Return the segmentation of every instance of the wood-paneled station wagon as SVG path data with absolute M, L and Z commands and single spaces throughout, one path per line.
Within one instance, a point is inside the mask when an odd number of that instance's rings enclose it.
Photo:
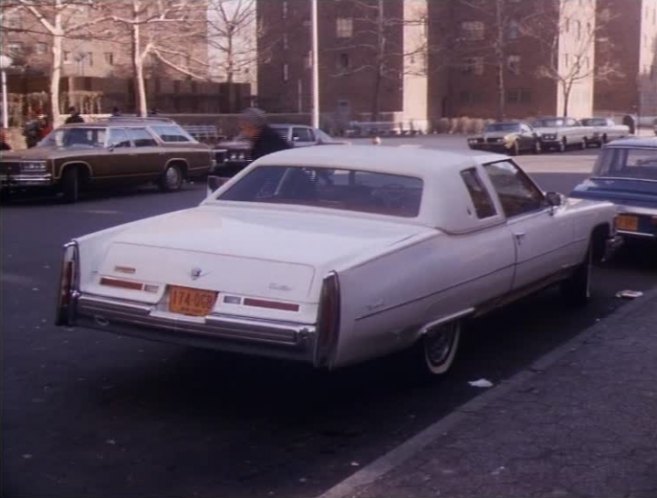
M 60 192 L 66 202 L 77 202 L 80 191 L 89 188 L 103 188 L 120 185 L 138 185 L 151 182 L 157 184 L 162 191 L 176 191 L 182 187 L 184 179 L 206 176 L 211 170 L 213 159 L 209 147 L 198 142 L 172 120 L 164 118 L 150 118 L 120 117 L 89 123 L 77 123 L 64 125 L 54 130 L 34 148 L 3 153 L 0 159 L 0 189 L 5 192 L 14 189 L 49 189 Z
M 457 349 L 463 321 L 552 284 L 560 284 L 567 300 L 583 304 L 589 296 L 590 261 L 602 258 L 614 237 L 614 207 L 609 203 L 568 199 L 556 193 L 545 194 L 507 155 L 462 153 L 378 146 L 296 148 L 262 157 L 215 191 L 197 207 L 137 221 L 75 239 L 65 246 L 57 312 L 58 325 L 84 327 L 163 341 L 300 361 L 319 367 L 333 369 L 405 349 L 416 351 L 418 364 L 426 373 L 441 374 L 450 367 Z

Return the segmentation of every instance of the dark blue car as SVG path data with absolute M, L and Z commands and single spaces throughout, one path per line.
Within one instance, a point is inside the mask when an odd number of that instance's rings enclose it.
M 618 232 L 626 238 L 636 238 L 657 240 L 657 136 L 647 138 L 630 138 L 617 140 L 609 143 L 601 151 L 596 163 L 591 177 L 578 185 L 570 195 L 571 197 L 610 201 L 617 205 L 618 213 L 616 223 Z

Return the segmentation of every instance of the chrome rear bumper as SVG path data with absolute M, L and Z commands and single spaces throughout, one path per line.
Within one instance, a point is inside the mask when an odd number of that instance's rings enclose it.
M 227 315 L 209 315 L 202 317 L 185 316 L 157 310 L 155 306 L 117 300 L 96 296 L 82 295 L 77 298 L 72 319 L 72 325 L 153 340 L 213 349 L 309 362 L 313 362 L 316 337 L 316 326 L 289 322 L 258 319 Z

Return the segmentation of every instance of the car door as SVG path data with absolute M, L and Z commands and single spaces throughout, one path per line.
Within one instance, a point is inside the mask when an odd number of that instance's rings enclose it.
M 131 161 L 132 169 L 130 176 L 137 179 L 156 179 L 164 171 L 164 167 L 167 161 L 166 150 L 160 146 L 155 138 L 147 128 L 143 127 L 130 127 L 126 129 L 133 146 L 132 152 L 133 156 Z
M 107 142 L 102 157 L 99 157 L 97 163 L 94 168 L 94 176 L 95 180 L 106 182 L 118 182 L 131 174 L 134 169 L 135 163 L 134 149 L 126 130 L 124 128 L 110 127 L 107 132 Z
M 514 238 L 516 247 L 516 261 L 513 288 L 518 289 L 539 281 L 573 264 L 572 258 L 573 254 L 574 231 L 572 219 L 568 216 L 564 208 L 555 207 L 548 204 L 543 193 L 524 172 L 519 169 L 510 159 L 486 164 L 484 168 L 496 193 L 507 218 L 507 225 Z
M 526 125 L 521 123 L 520 126 L 520 141 L 521 141 L 520 145 L 522 150 L 533 150 L 536 139 L 533 131 L 530 127 Z

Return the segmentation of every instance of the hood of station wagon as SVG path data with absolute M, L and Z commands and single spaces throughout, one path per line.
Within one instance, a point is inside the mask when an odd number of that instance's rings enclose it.
M 168 249 L 192 253 L 206 253 L 308 265 L 317 267 L 355 257 L 392 245 L 430 229 L 419 225 L 381 221 L 346 215 L 342 216 L 270 209 L 228 208 L 213 206 L 203 206 L 140 222 L 114 238 L 113 243 Z
M 79 147 L 71 147 L 41 146 L 22 150 L 2 152 L 2 161 L 33 161 L 74 157 L 87 156 L 92 155 L 104 149 L 99 148 Z

